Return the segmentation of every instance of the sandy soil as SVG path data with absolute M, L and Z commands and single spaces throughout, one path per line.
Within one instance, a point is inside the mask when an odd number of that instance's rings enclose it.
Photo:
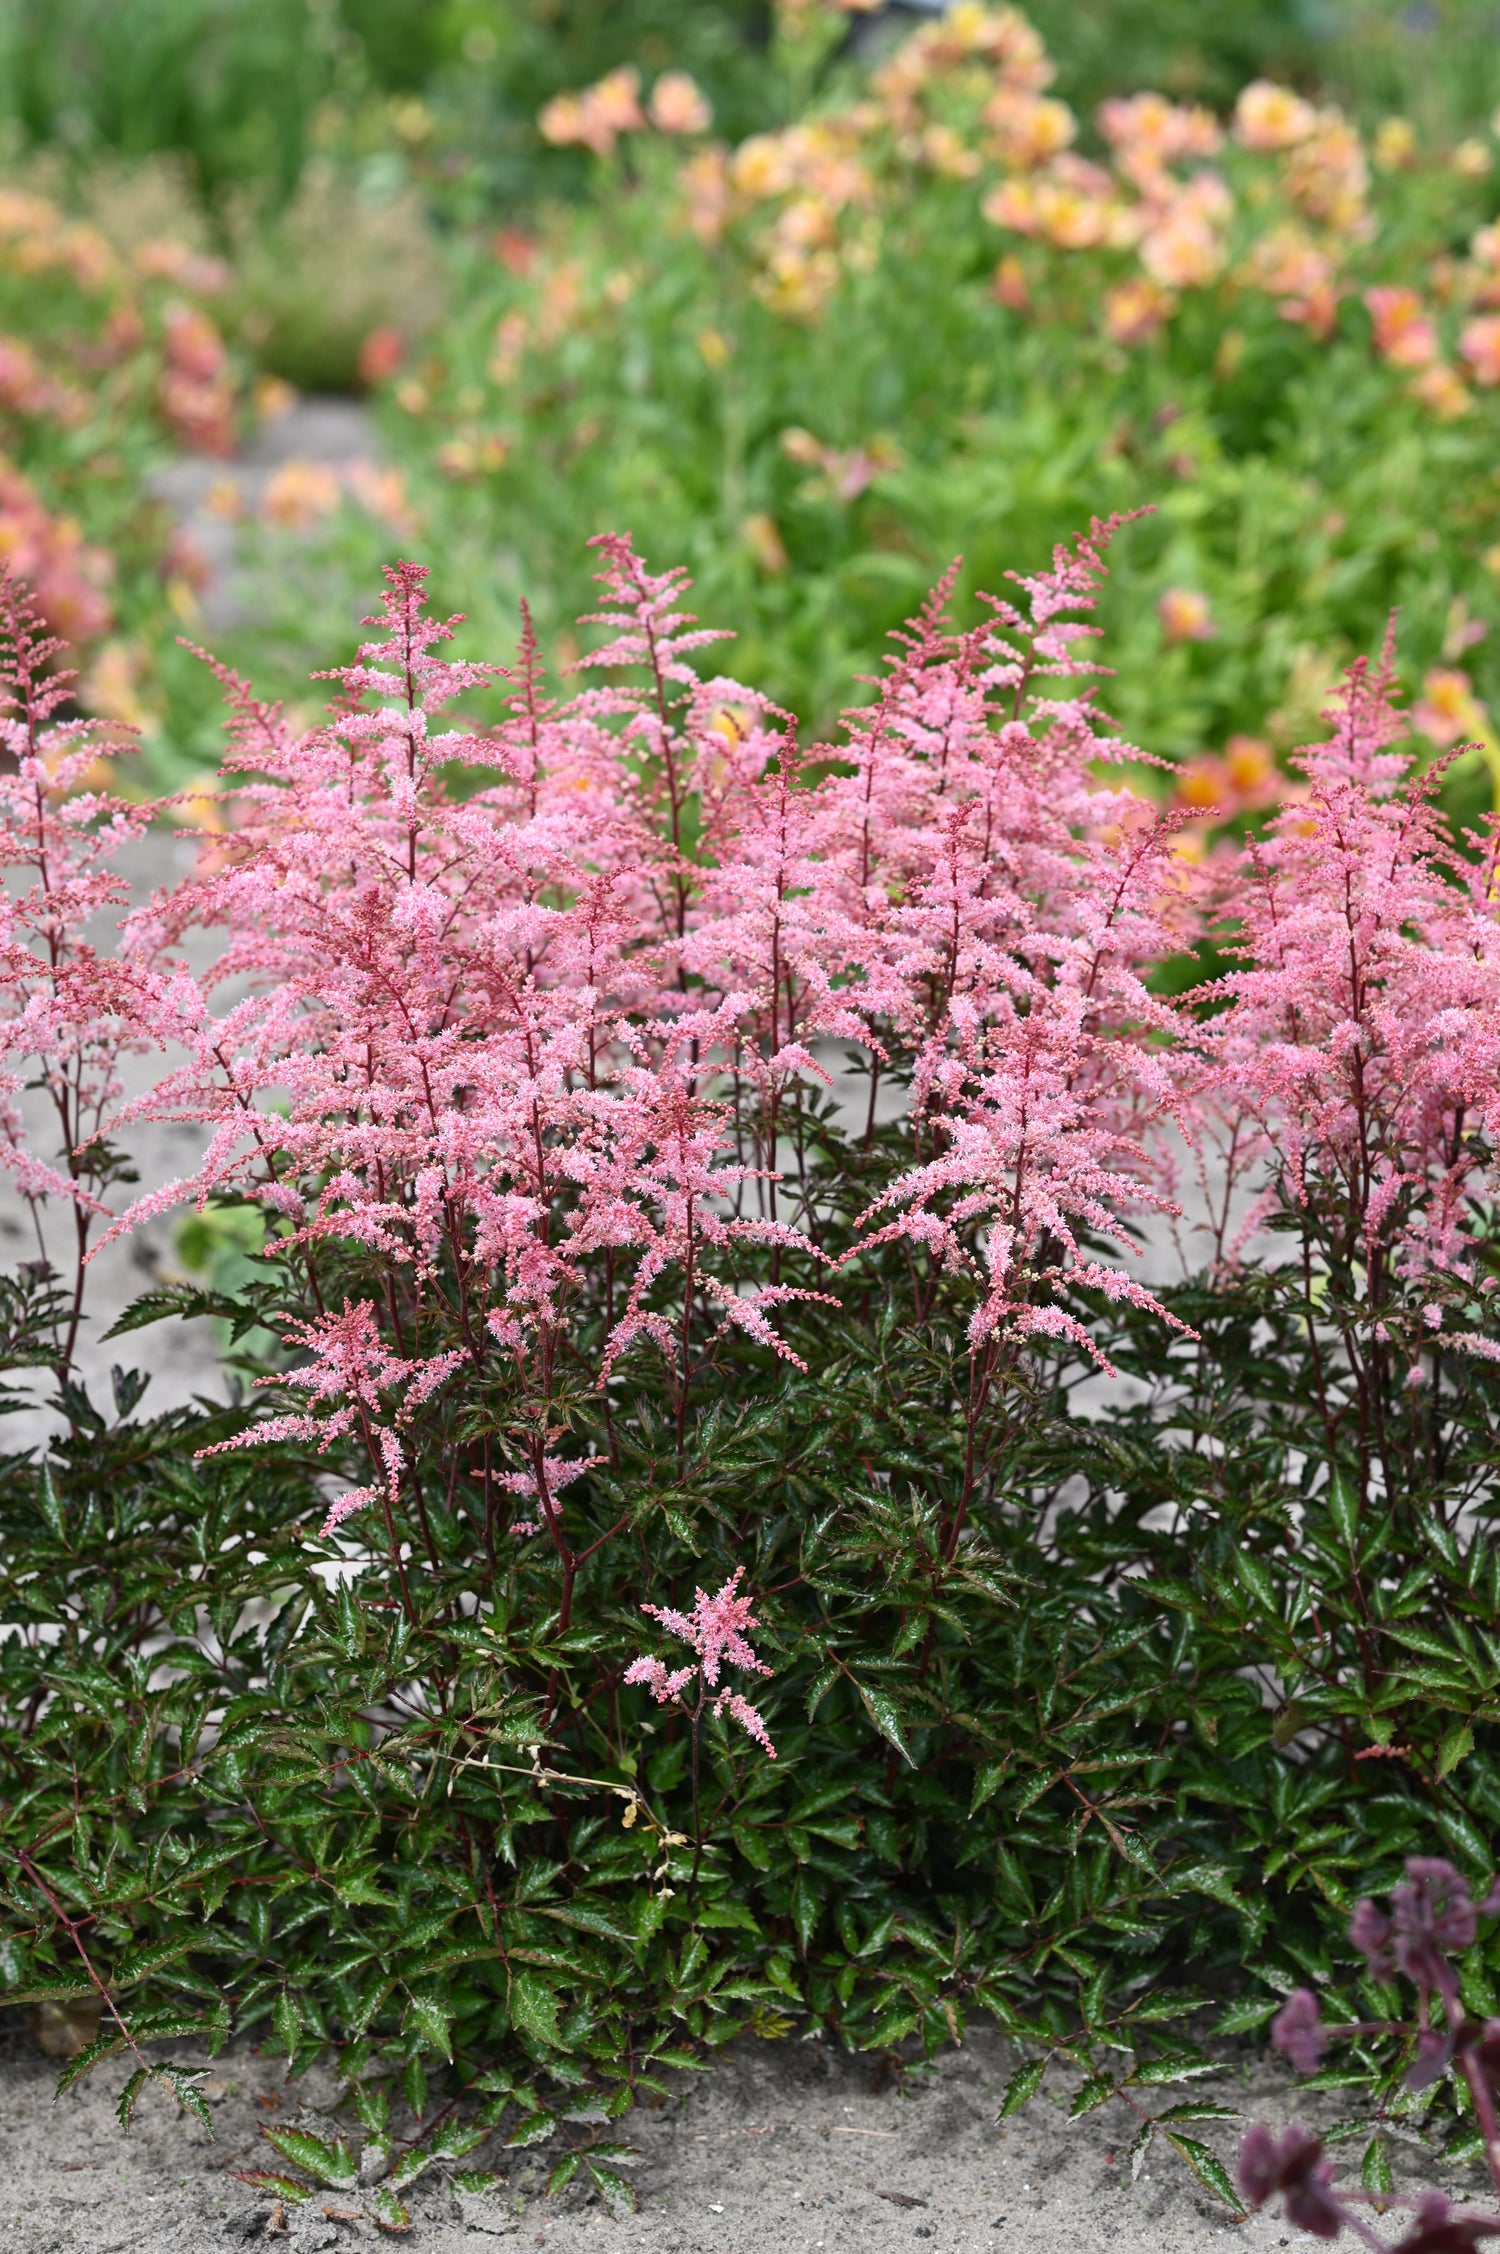
M 563 2146 L 507 2154 L 498 2138 L 461 2164 L 505 2173 L 504 2189 L 490 2196 L 457 2195 L 440 2167 L 409 2192 L 412 2254 L 479 2254 L 502 2241 L 559 2254 L 915 2254 L 969 2254 L 1001 2248 L 1055 2254 L 1105 2246 L 1114 2254 L 1210 2254 L 1220 2243 L 1266 2254 L 1293 2236 L 1279 2217 L 1261 2216 L 1237 2227 L 1170 2152 L 1155 2150 L 1134 2182 L 1124 2154 L 1134 2123 L 1119 2102 L 1073 2125 L 1047 2091 L 1003 2127 L 995 2116 L 1014 2053 L 983 2029 L 925 2074 L 897 2083 L 868 2058 L 850 2058 L 817 2041 L 741 2042 L 707 2075 L 679 2077 L 673 2100 L 634 2113 L 610 2132 L 635 2146 L 639 2213 L 617 2219 L 577 2184 L 550 2200 L 543 2186 Z M 235 2171 L 280 2165 L 257 2132 L 263 2122 L 329 2128 L 317 2109 L 332 2093 L 316 2076 L 288 2085 L 279 2064 L 238 2046 L 213 2064 L 213 2137 L 158 2091 L 147 2091 L 128 2140 L 112 2118 L 124 2067 L 110 2063 L 54 2104 L 55 2067 L 36 2052 L 18 2019 L 0 2039 L 0 2254 L 197 2254 L 239 2246 L 327 2249 L 380 2244 L 374 2225 L 323 2214 L 348 2200 L 330 2193 L 278 2214 L 273 2198 L 238 2180 Z M 1194 2090 L 1277 2125 L 1289 2118 L 1289 2083 L 1277 2070 L 1251 2063 Z M 1224 2122 L 1195 2131 L 1232 2162 L 1239 2124 Z

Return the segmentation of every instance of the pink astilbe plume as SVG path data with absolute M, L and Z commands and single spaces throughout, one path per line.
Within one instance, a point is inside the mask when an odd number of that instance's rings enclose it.
M 738 1594 L 744 1568 L 738 1568 L 713 1597 L 699 1587 L 691 1614 L 645 1603 L 640 1609 L 690 1646 L 696 1657 L 692 1664 L 670 1670 L 660 1659 L 640 1657 L 626 1669 L 625 1682 L 645 1686 L 662 1705 L 680 1697 L 696 1677 L 701 1676 L 700 1711 L 713 1691 L 712 1712 L 716 1716 L 727 1712 L 774 1760 L 777 1756 L 762 1716 L 742 1695 L 719 1686 L 724 1664 L 767 1677 L 773 1672 L 748 1643 L 746 1631 L 759 1625 L 749 1597 Z
M 139 1204 L 129 1218 L 230 1191 L 255 1197 L 279 1222 L 269 1249 L 321 1307 L 325 1263 L 355 1250 L 386 1275 L 377 1391 L 398 1379 L 408 1403 L 428 1399 L 458 1361 L 475 1385 L 501 1389 L 517 1406 L 483 1445 L 489 1543 L 518 1476 L 562 1567 L 564 1625 L 580 1561 L 553 1496 L 560 1383 L 574 1383 L 574 1330 L 602 1300 L 606 1319 L 591 1380 L 607 1388 L 623 1355 L 649 1343 L 668 1355 L 683 1446 L 689 1393 L 726 1326 L 783 1355 L 774 1311 L 805 1293 L 739 1273 L 756 1249 L 805 1250 L 805 1239 L 773 1218 L 733 1211 L 753 1167 L 734 1159 L 735 1123 L 706 1083 L 742 1040 L 746 999 L 687 979 L 681 947 L 698 881 L 685 843 L 705 694 L 684 655 L 707 640 L 676 609 L 682 575 L 652 576 L 616 541 L 605 572 L 616 636 L 594 662 L 647 674 L 646 686 L 587 690 L 563 704 L 548 697 L 528 624 L 497 729 L 436 722 L 455 702 L 496 683 L 497 669 L 453 661 L 443 651 L 457 624 L 427 617 L 419 567 L 391 570 L 384 607 L 323 724 L 301 733 L 229 675 L 233 826 L 195 877 L 139 914 L 132 936 L 155 956 L 201 924 L 228 936 L 202 988 L 162 987 L 152 1031 L 189 1052 L 132 1111 L 207 1131 L 198 1170 Z M 334 1317 L 286 1333 L 322 1374 L 280 1437 L 358 1442 L 371 1466 L 360 1496 L 396 1497 L 393 1425 L 363 1393 L 358 1358 L 334 1352 Z M 716 681 L 713 695 L 756 710 L 754 693 Z M 480 787 L 455 796 L 445 777 L 466 767 Z
M 1243 1175 L 1269 1177 L 1239 1236 L 1278 1209 L 1307 1234 L 1310 1258 L 1360 1270 L 1370 1323 L 1387 1322 L 1392 1291 L 1427 1280 L 1425 1299 L 1442 1324 L 1473 1286 L 1475 1197 L 1492 1194 L 1499 1109 L 1493 1094 L 1500 1055 L 1500 936 L 1494 912 L 1497 842 L 1493 820 L 1476 861 L 1456 857 L 1433 801 L 1437 773 L 1419 774 L 1393 745 L 1403 734 L 1390 637 L 1379 664 L 1357 660 L 1327 715 L 1331 738 L 1296 755 L 1307 785 L 1243 854 L 1225 883 L 1222 945 L 1240 964 L 1213 990 L 1218 1009 L 1203 1031 L 1205 1133 Z
M 58 717 L 71 698 L 75 675 L 57 664 L 64 646 L 45 632 L 38 610 L 7 568 L 0 566 L 0 744 L 7 758 L 0 776 L 0 864 L 8 880 L 0 890 L 0 1163 L 29 1207 L 43 1264 L 52 1249 L 43 1214 L 52 1200 L 65 1211 L 68 1305 L 56 1342 L 60 1368 L 72 1362 L 82 1314 L 84 1258 L 97 1223 L 108 1214 L 101 1197 L 113 1170 L 102 1136 L 114 1125 L 122 1092 L 119 1059 L 140 1041 L 138 1015 L 154 971 L 142 953 L 134 977 L 84 935 L 93 920 L 126 902 L 126 886 L 111 864 L 146 829 L 155 808 L 125 803 L 100 784 L 102 751 L 128 749 L 129 733 L 104 722 Z M 34 1152 L 22 1115 L 23 1090 L 37 1090 L 51 1117 L 50 1157 Z

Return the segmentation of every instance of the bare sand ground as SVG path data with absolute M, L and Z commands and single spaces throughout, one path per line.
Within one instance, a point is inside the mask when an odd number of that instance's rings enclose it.
M 674 2077 L 674 2096 L 611 2129 L 636 2149 L 637 2214 L 616 2218 L 579 2183 L 549 2199 L 543 2187 L 564 2145 L 507 2153 L 499 2137 L 461 2164 L 505 2174 L 503 2189 L 483 2197 L 454 2194 L 448 2169 L 435 2169 L 409 2192 L 412 2254 L 482 2254 L 501 2243 L 558 2254 L 889 2254 L 1072 2253 L 1097 2247 L 1118 2254 L 1268 2254 L 1296 2236 L 1277 2215 L 1235 2224 L 1170 2151 L 1155 2149 L 1132 2181 L 1126 2151 L 1135 2123 L 1119 2101 L 1075 2124 L 1048 2090 L 1003 2125 L 997 2107 L 1016 2053 L 982 2027 L 923 2074 L 896 2079 L 874 2059 L 848 2056 L 819 2041 L 739 2042 L 706 2074 Z M 265 2122 L 324 2128 L 332 2087 L 315 2075 L 287 2084 L 279 2062 L 237 2045 L 213 2064 L 213 2136 L 156 2091 L 147 2091 L 129 2138 L 122 2137 L 112 2111 L 125 2068 L 111 2063 L 54 2103 L 55 2071 L 14 2016 L 0 2039 L 0 2254 L 210 2254 L 219 2248 L 357 2249 L 383 2242 L 375 2225 L 323 2213 L 348 2203 L 335 2193 L 278 2212 L 274 2198 L 238 2180 L 235 2171 L 280 2165 L 258 2132 Z M 1193 2091 L 1279 2126 L 1293 2115 L 1288 2076 L 1248 2055 Z M 1241 2124 L 1227 2121 L 1195 2130 L 1231 2164 Z

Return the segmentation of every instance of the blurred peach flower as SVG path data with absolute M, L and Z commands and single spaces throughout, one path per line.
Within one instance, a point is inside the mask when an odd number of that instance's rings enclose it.
M 1197 590 L 1174 586 L 1168 588 L 1159 599 L 1157 609 L 1165 640 L 1171 645 L 1214 638 L 1217 631 L 1208 598 Z
M 1223 756 L 1223 771 L 1240 807 L 1255 808 L 1269 804 L 1278 796 L 1280 781 L 1272 746 L 1262 739 L 1245 734 L 1235 734 L 1228 739 Z
M 1128 348 L 1143 343 L 1156 334 L 1175 309 L 1177 301 L 1173 294 L 1147 275 L 1130 277 L 1106 292 L 1104 302 L 1104 322 L 1107 333 L 1115 343 Z
M 79 684 L 78 700 L 85 711 L 94 716 L 115 721 L 137 730 L 150 724 L 155 717 L 141 695 L 142 676 L 149 671 L 149 655 L 142 646 L 116 637 L 103 642 Z M 109 787 L 104 782 L 90 787 Z
M 759 569 L 769 576 L 778 576 L 786 572 L 789 561 L 783 540 L 774 518 L 765 512 L 756 511 L 747 516 L 741 528 L 742 539 Z
M 283 530 L 305 530 L 333 514 L 341 499 L 340 481 L 334 470 L 324 463 L 299 457 L 284 462 L 271 476 L 262 495 L 261 512 L 265 520 Z
M 138 272 L 149 278 L 163 281 L 198 294 L 218 294 L 228 286 L 231 271 L 224 260 L 198 253 L 174 239 L 155 239 L 139 244 L 134 251 L 134 264 Z
M 1076 138 L 1077 125 L 1072 111 L 1061 101 L 1002 85 L 988 102 L 982 114 L 994 137 L 995 150 L 1004 163 L 1029 170 L 1064 151 Z
M 758 134 L 750 137 L 737 147 L 730 164 L 730 178 L 737 191 L 755 201 L 771 199 L 786 193 L 794 183 L 796 175 L 780 137 L 769 134 Z
M 584 145 L 601 158 L 611 155 L 621 134 L 643 128 L 646 121 L 639 102 L 639 72 L 630 64 L 612 71 L 582 93 L 566 93 L 552 99 L 539 114 L 538 126 L 543 138 L 555 146 Z
M 1128 98 L 1111 98 L 1101 104 L 1096 117 L 1102 135 L 1119 154 L 1120 167 L 1134 178 L 1137 169 L 1151 175 L 1184 158 L 1214 156 L 1222 145 L 1223 134 L 1211 112 L 1203 108 L 1178 106 L 1157 92 L 1144 92 Z
M 492 239 L 492 247 L 497 260 L 512 274 L 520 278 L 527 276 L 535 265 L 538 247 L 535 236 L 518 227 L 509 226 L 499 229 Z
M 727 154 L 722 148 L 712 147 L 696 151 L 683 166 L 679 178 L 687 203 L 688 224 L 700 240 L 712 244 L 720 239 L 731 214 L 733 199 Z
M 1223 763 L 1209 755 L 1185 763 L 1176 773 L 1174 796 L 1178 804 L 1196 814 L 1216 812 L 1222 815 L 1232 811 L 1233 792 Z
M 1236 104 L 1233 130 L 1238 141 L 1248 149 L 1265 152 L 1285 150 L 1310 137 L 1318 123 L 1315 107 L 1288 89 L 1264 80 L 1256 80 L 1242 89 Z
M 405 477 L 400 468 L 361 457 L 350 462 L 346 468 L 344 482 L 351 497 L 375 520 L 387 526 L 402 539 L 416 539 L 420 532 L 419 522 L 408 501 Z
M 1435 325 L 1417 290 L 1392 286 L 1376 286 L 1365 291 L 1364 302 L 1372 320 L 1375 346 L 1380 356 L 1395 365 L 1410 368 L 1424 368 L 1438 357 L 1438 341 Z
M 86 543 L 80 525 L 70 517 L 53 517 L 25 478 L 0 457 L 0 561 L 30 583 L 43 616 L 52 630 L 74 645 L 95 640 L 111 624 L 111 609 L 104 592 L 112 567 L 107 553 Z
M 1283 180 L 1288 194 L 1314 219 L 1339 232 L 1356 232 L 1362 222 L 1369 181 L 1368 170 L 1359 133 L 1337 110 L 1330 108 L 1318 113 L 1314 132 L 1288 153 Z
M 1488 732 L 1488 714 L 1482 702 L 1474 695 L 1469 674 L 1459 667 L 1443 666 L 1428 669 L 1423 678 L 1423 695 L 1411 709 L 1412 723 L 1441 750 L 1447 750 L 1463 740 L 1482 740 Z
M 649 101 L 649 119 L 660 132 L 677 135 L 695 135 L 707 132 L 712 123 L 713 109 L 696 83 L 685 71 L 667 70 L 657 79 Z
M 1471 394 L 1456 370 L 1448 364 L 1439 362 L 1425 369 L 1413 379 L 1410 390 L 1419 401 L 1442 420 L 1453 420 L 1463 415 L 1471 405 Z
M 1500 315 L 1487 313 L 1465 323 L 1460 335 L 1459 348 L 1462 356 L 1469 366 L 1477 383 L 1486 388 L 1500 384 Z
M 1024 265 L 1016 253 L 1005 253 L 998 262 L 991 285 L 991 293 L 997 302 L 1012 311 L 1021 312 L 1028 310 L 1031 302 Z
M 939 176 L 949 178 L 971 178 L 979 171 L 981 162 L 978 152 L 970 148 L 954 128 L 944 123 L 928 125 L 921 137 L 921 153 L 924 163 Z
M 1166 289 L 1201 287 L 1215 279 L 1223 270 L 1226 255 L 1223 239 L 1204 200 L 1186 191 L 1175 198 L 1141 238 L 1139 255 L 1146 272 Z

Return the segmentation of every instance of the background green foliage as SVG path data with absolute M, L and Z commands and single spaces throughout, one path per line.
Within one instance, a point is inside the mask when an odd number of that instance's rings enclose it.
M 510 204 L 582 184 L 584 169 L 568 156 L 540 148 L 533 122 L 543 102 L 624 62 L 688 69 L 710 93 L 720 128 L 733 139 L 784 119 L 790 88 L 766 67 L 771 12 L 765 0 L 706 0 L 687 9 L 663 0 L 332 0 L 4 0 L 0 7 L 0 115 L 29 146 L 58 146 L 76 157 L 180 155 L 209 208 L 237 189 L 284 201 L 337 113 L 366 114 L 361 134 L 380 136 L 378 117 L 389 100 L 418 97 L 432 109 L 438 139 L 483 195 Z M 1249 78 L 1264 74 L 1326 89 L 1367 115 L 1400 108 L 1440 131 L 1478 124 L 1500 93 L 1492 26 L 1482 0 L 1450 0 L 1420 12 L 1386 0 L 1251 0 L 1232 9 L 1199 7 L 1190 0 L 1040 0 L 1028 10 L 1058 62 L 1065 91 L 1086 115 L 1107 94 L 1153 84 L 1176 97 L 1226 104 Z

